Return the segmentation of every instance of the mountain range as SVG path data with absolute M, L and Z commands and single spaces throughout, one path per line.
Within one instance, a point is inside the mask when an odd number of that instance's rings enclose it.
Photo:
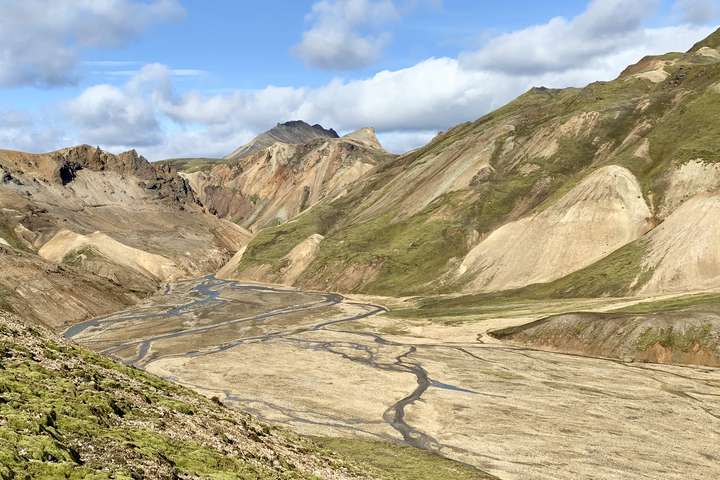
M 114 428 L 117 436 L 103 437 L 112 448 L 153 449 L 153 463 L 137 476 L 159 469 L 171 476 L 174 463 L 161 461 L 165 445 L 177 441 L 190 450 L 207 441 L 195 463 L 221 465 L 225 454 L 244 455 L 259 478 L 364 478 L 362 471 L 308 445 L 306 455 L 299 455 L 301 440 L 271 432 L 209 400 L 63 342 L 53 334 L 77 323 L 136 305 L 174 282 L 213 274 L 219 279 L 282 284 L 306 290 L 416 299 L 416 309 L 398 314 L 429 317 L 504 302 L 546 302 L 568 299 L 645 298 L 699 294 L 691 303 L 660 303 L 655 310 L 632 309 L 610 313 L 564 313 L 496 332 L 496 338 L 555 349 L 618 358 L 631 353 L 644 361 L 720 365 L 720 320 L 707 307 L 720 285 L 720 29 L 685 52 L 646 57 L 625 69 L 616 79 L 579 88 L 534 88 L 497 110 L 439 134 L 427 145 L 399 156 L 385 151 L 371 127 L 340 136 L 335 130 L 297 120 L 279 124 L 221 159 L 177 159 L 151 163 L 133 150 L 116 155 L 86 144 L 42 154 L 0 150 L 0 335 L 9 357 L 51 386 L 59 383 L 54 367 L 38 369 L 34 357 L 69 373 L 67 390 L 43 392 L 42 406 L 27 414 L 35 430 L 51 432 L 49 443 L 32 455 L 76 461 L 86 435 L 102 435 L 95 422 L 62 439 L 53 417 L 61 407 L 48 399 L 82 390 L 88 412 Z M 144 431 L 158 435 L 154 447 L 146 447 L 125 411 L 139 412 Z M 195 433 L 187 438 L 178 429 L 157 419 L 165 415 L 177 421 L 189 409 L 200 414 L 182 422 Z M 108 460 L 100 449 L 87 459 L 94 468 Z M 31 405 L 31 393 L 23 390 L 13 401 Z M 228 425 L 229 433 L 216 432 L 213 421 Z M 648 334 L 656 328 L 673 341 Z M 15 464 L 25 453 L 13 450 Z M 684 344 L 672 336 L 681 329 Z M 0 396 L 10 391 L 0 382 Z

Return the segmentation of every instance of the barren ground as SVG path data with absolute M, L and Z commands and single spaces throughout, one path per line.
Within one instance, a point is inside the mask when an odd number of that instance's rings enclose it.
M 337 294 L 303 292 L 282 287 L 207 279 L 180 283 L 136 308 L 71 327 L 65 334 L 79 342 L 255 414 L 274 423 L 286 425 L 302 433 L 325 436 L 359 436 L 399 441 L 462 461 L 504 479 L 632 479 L 636 478 L 701 479 L 720 476 L 720 458 L 715 447 L 720 439 L 720 370 L 696 367 L 659 366 L 547 352 L 490 341 L 489 330 L 529 321 L 545 315 L 576 309 L 603 310 L 633 302 L 603 300 L 549 304 L 541 310 L 520 305 L 450 324 L 423 319 L 395 319 L 366 297 L 355 303 Z M 386 299 L 390 307 L 401 301 Z

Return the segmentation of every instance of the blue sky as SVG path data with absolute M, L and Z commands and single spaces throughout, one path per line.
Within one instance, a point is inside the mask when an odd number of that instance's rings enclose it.
M 594 80 L 608 80 L 645 54 L 685 49 L 714 29 L 720 15 L 718 0 L 471 1 L 467 0 L 309 0 L 305 1 L 93 0 L 0 0 L 0 147 L 44 151 L 76 143 L 94 143 L 114 151 L 134 147 L 151 159 L 190 155 L 222 155 L 277 122 L 300 118 L 345 132 L 373 125 L 388 148 L 400 152 L 426 143 L 436 133 L 463 121 L 477 118 L 535 85 L 580 86 Z

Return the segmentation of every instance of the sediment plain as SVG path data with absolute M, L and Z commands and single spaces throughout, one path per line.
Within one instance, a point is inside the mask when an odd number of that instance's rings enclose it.
M 526 323 L 542 316 L 579 310 L 602 311 L 641 302 L 636 299 L 567 300 L 547 303 L 542 309 L 515 305 L 447 323 L 439 319 L 393 317 L 395 308 L 413 300 L 372 297 L 347 298 L 338 294 L 304 291 L 288 287 L 222 280 L 210 276 L 169 285 L 164 292 L 130 309 L 74 325 L 65 332 L 66 337 L 246 411 L 268 421 L 305 434 L 324 437 L 359 437 L 404 443 L 452 458 L 504 479 L 645 478 L 684 479 L 714 478 L 720 458 L 714 448 L 720 438 L 720 371 L 710 368 L 648 364 L 544 351 L 499 341 L 487 332 Z

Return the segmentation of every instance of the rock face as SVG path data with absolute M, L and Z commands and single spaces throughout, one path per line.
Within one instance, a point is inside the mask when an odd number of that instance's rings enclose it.
M 276 143 L 281 143 L 293 145 L 299 145 L 307 143 L 315 139 L 322 138 L 339 138 L 338 134 L 332 129 L 325 129 L 320 124 L 310 125 L 303 121 L 298 120 L 284 123 L 279 123 L 271 129 L 259 135 L 248 143 L 240 147 L 225 157 L 227 160 L 237 160 L 269 147 Z
M 382 161 L 391 157 L 380 145 L 371 129 L 365 129 L 341 138 L 326 133 L 306 140 L 307 135 L 294 137 L 290 140 L 305 143 L 291 143 L 275 140 L 270 146 L 255 149 L 206 171 L 183 174 L 197 197 L 208 210 L 219 217 L 228 219 L 253 231 L 266 226 L 284 222 L 323 200 L 331 200 L 344 194 L 349 185 L 357 181 Z M 317 128 L 308 126 L 314 132 L 318 132 Z
M 652 227 L 650 211 L 643 198 L 640 186 L 632 173 L 626 169 L 615 165 L 598 169 L 555 203 L 546 209 L 517 221 L 508 223 L 497 229 L 470 251 L 458 269 L 458 275 L 471 277 L 465 288 L 471 291 L 494 291 L 521 287 L 529 284 L 546 282 L 554 280 L 591 264 L 622 246 L 638 238 Z
M 133 151 L 115 155 L 84 145 L 45 154 L 32 154 L 0 150 L 0 168 L 6 181 L 0 182 L 0 235 L 11 248 L 0 259 L 0 267 L 4 272 L 17 271 L 20 279 L 34 271 L 56 268 L 75 279 L 79 271 L 96 280 L 100 290 L 108 292 L 108 306 L 118 306 L 117 295 L 122 291 L 128 295 L 121 301 L 123 305 L 152 292 L 164 281 L 215 272 L 240 248 L 249 241 L 250 233 L 239 226 L 206 213 L 185 179 L 170 167 L 150 163 Z M 81 292 L 72 292 L 74 282 L 68 281 L 18 293 L 22 285 L 13 283 L 6 287 L 17 308 L 21 308 L 21 303 L 42 305 L 47 295 L 87 297 Z M 101 294 L 91 290 L 92 303 L 81 300 L 67 314 L 68 321 L 103 311 Z M 44 313 L 33 316 L 44 318 Z

